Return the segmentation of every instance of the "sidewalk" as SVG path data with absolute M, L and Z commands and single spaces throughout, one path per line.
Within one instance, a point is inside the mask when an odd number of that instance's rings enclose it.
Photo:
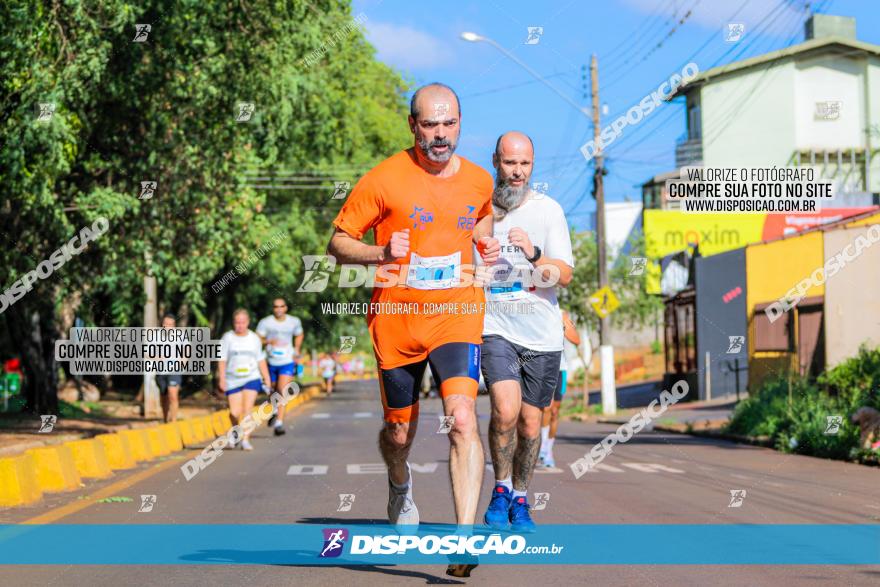
M 654 422 L 654 429 L 678 432 L 683 432 L 689 429 L 695 430 L 720 429 L 727 423 L 737 403 L 735 398 L 724 397 L 706 401 L 683 403 L 671 406 L 658 418 Z M 609 417 L 599 417 L 598 422 L 620 424 L 627 422 L 639 409 L 625 409 L 619 411 L 616 415 Z
M 41 423 L 39 416 L 22 415 L 18 418 L 8 418 L 0 419 L 0 458 L 15 456 L 25 452 L 30 449 L 62 444 L 72 440 L 91 438 L 100 434 L 143 428 L 163 424 L 162 418 L 122 417 L 116 416 L 93 418 L 69 418 L 59 417 L 51 433 L 38 433 Z M 192 406 L 182 405 L 178 412 L 181 419 L 194 418 L 210 414 L 223 406 L 216 402 L 211 402 L 201 406 Z M 132 404 L 133 411 L 137 411 L 137 405 Z

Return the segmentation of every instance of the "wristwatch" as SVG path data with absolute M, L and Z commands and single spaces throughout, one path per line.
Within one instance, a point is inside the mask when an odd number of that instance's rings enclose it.
M 526 256 L 526 259 L 528 262 L 533 264 L 541 257 L 542 253 L 541 248 L 538 246 L 534 246 L 535 251 L 534 256 L 530 258 Z

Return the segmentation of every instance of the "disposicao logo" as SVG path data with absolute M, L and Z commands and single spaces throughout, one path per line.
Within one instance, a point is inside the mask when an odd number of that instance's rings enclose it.
M 326 528 L 322 530 L 324 537 L 323 547 L 319 557 L 324 558 L 331 558 L 340 556 L 344 548 L 344 544 L 349 535 L 348 530 L 339 528 Z

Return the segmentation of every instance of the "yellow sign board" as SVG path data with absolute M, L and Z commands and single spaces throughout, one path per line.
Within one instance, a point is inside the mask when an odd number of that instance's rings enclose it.
M 689 246 L 699 245 L 700 254 L 706 256 L 732 250 L 762 240 L 767 214 L 733 213 L 713 213 L 699 214 L 668 210 L 644 210 L 644 228 L 646 255 L 650 260 L 658 260 L 665 256 L 685 249 Z M 646 274 L 647 293 L 660 294 L 660 268 L 658 262 L 649 262 Z
M 620 303 L 618 299 L 608 286 L 604 286 L 592 294 L 589 299 L 589 303 L 599 317 L 604 318 L 613 312 L 619 307 Z

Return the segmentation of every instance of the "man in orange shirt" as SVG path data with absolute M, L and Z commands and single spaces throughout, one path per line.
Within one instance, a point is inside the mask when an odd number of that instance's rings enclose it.
M 484 466 L 475 408 L 479 374 L 484 295 L 482 288 L 467 284 L 475 245 L 485 265 L 493 263 L 499 256 L 500 245 L 492 235 L 492 178 L 487 171 L 455 154 L 460 131 L 460 104 L 454 90 L 437 82 L 418 89 L 411 99 L 409 122 L 415 145 L 386 159 L 360 179 L 334 222 L 336 229 L 327 249 L 341 263 L 378 264 L 368 325 L 377 359 L 385 422 L 379 437 L 380 450 L 389 472 L 389 520 L 396 525 L 419 524 L 419 514 L 412 498 L 412 479 L 407 458 L 417 427 L 420 384 L 427 363 L 438 379 L 450 441 L 450 475 L 458 525 L 474 524 Z M 369 229 L 374 229 L 375 247 L 360 241 Z M 469 574 L 470 568 L 452 569 L 446 572 Z

